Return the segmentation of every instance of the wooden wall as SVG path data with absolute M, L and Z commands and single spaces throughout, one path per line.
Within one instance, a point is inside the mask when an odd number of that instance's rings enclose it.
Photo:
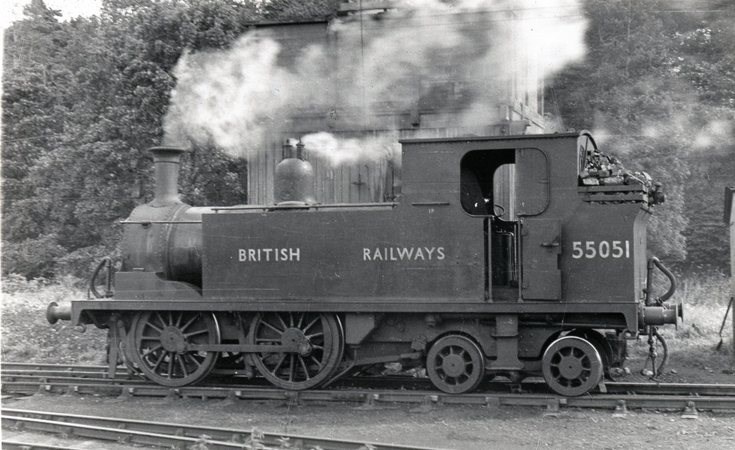
M 469 84 L 463 67 L 441 67 L 430 77 L 408 78 L 399 84 L 415 87 L 415 96 L 408 104 L 393 102 L 391 98 L 366 98 L 363 111 L 354 109 L 354 97 L 362 94 L 345 88 L 339 68 L 356 64 L 360 53 L 353 50 L 357 37 L 341 28 L 337 32 L 327 21 L 302 24 L 285 24 L 262 27 L 258 29 L 278 41 L 282 47 L 279 63 L 289 67 L 296 62 L 301 51 L 311 44 L 320 45 L 333 55 L 335 76 L 327 81 L 325 91 L 327 100 L 324 104 L 300 110 L 285 123 L 281 123 L 264 140 L 262 148 L 249 158 L 248 173 L 248 204 L 272 204 L 274 167 L 281 161 L 282 144 L 285 139 L 297 139 L 306 134 L 325 131 L 339 137 L 353 138 L 386 136 L 393 140 L 421 137 L 455 137 L 467 135 L 494 135 L 542 132 L 544 126 L 542 94 L 543 88 L 533 56 L 524 48 L 513 49 L 514 56 L 503 63 L 518 66 L 512 71 L 486 66 L 474 67 L 470 73 L 472 79 Z M 368 161 L 336 167 L 308 152 L 305 158 L 313 164 L 316 176 L 315 193 L 319 203 L 346 203 L 391 201 L 394 195 L 393 178 L 399 179 L 400 171 L 388 160 Z M 458 119 L 468 106 L 478 100 L 467 92 L 486 94 L 490 106 Z M 380 34 L 381 28 L 370 19 L 366 21 L 361 39 L 367 42 Z M 483 50 L 478 48 L 462 48 L 455 51 L 471 54 Z M 499 72 L 523 74 L 511 79 L 499 77 Z M 359 20 L 359 16 L 339 20 Z M 466 23 L 478 23 L 483 25 L 474 18 Z M 417 30 L 417 39 L 422 37 L 418 34 L 427 30 Z

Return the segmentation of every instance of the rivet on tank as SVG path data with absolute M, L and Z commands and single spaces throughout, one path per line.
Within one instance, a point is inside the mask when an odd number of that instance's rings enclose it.
M 304 160 L 304 144 L 300 141 L 294 146 L 288 139 L 283 145 L 282 161 L 276 166 L 275 173 L 274 191 L 275 203 L 280 206 L 297 205 L 307 205 L 316 203 L 314 193 L 314 172 L 312 166 L 309 162 Z

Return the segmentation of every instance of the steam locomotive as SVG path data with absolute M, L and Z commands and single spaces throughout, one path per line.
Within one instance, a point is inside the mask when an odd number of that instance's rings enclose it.
M 214 368 L 226 363 L 283 389 L 300 390 L 322 387 L 345 375 L 386 363 L 400 362 L 404 368 L 424 368 L 435 388 L 453 395 L 472 391 L 488 376 L 502 375 L 514 381 L 541 374 L 551 389 L 564 396 L 579 396 L 598 386 L 607 370 L 621 364 L 626 355 L 626 340 L 642 335 L 657 336 L 656 326 L 677 323 L 681 306 L 666 303 L 675 287 L 673 275 L 655 258 L 647 259 L 646 224 L 654 205 L 664 200 L 661 188 L 643 175 L 622 170 L 616 160 L 601 152 L 589 132 L 560 134 L 403 140 L 402 145 L 402 191 L 392 203 L 319 204 L 313 196 L 313 170 L 303 156 L 303 145 L 286 144 L 275 177 L 276 204 L 194 208 L 181 202 L 177 189 L 181 149 L 154 147 L 155 195 L 152 201 L 136 208 L 124 223 L 121 269 L 115 273 L 109 260 L 103 261 L 92 278 L 93 298 L 71 302 L 71 306 L 48 305 L 48 321 L 63 319 L 109 329 L 111 371 L 121 359 L 153 381 L 167 386 L 184 386 L 202 381 Z M 657 298 L 650 283 L 656 270 L 670 278 L 670 290 Z

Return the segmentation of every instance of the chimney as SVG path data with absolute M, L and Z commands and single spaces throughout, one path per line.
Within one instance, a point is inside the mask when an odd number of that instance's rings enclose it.
M 283 160 L 276 166 L 274 186 L 274 193 L 275 203 L 282 206 L 287 205 L 306 205 L 316 203 L 314 195 L 314 174 L 313 169 L 310 163 L 304 160 L 303 154 L 304 150 L 304 145 L 300 140 L 295 148 L 288 140 L 283 144 Z
M 179 198 L 178 185 L 179 168 L 181 156 L 186 150 L 180 148 L 159 146 L 148 149 L 153 154 L 155 187 L 154 198 L 150 204 L 154 207 L 162 207 L 182 203 Z

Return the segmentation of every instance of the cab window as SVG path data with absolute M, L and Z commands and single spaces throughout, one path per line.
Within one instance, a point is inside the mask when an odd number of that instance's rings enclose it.
M 514 191 L 515 183 L 515 150 L 510 149 L 506 150 L 476 150 L 466 153 L 461 161 L 460 186 L 461 205 L 468 214 L 475 216 L 501 216 L 512 212 L 515 195 Z

